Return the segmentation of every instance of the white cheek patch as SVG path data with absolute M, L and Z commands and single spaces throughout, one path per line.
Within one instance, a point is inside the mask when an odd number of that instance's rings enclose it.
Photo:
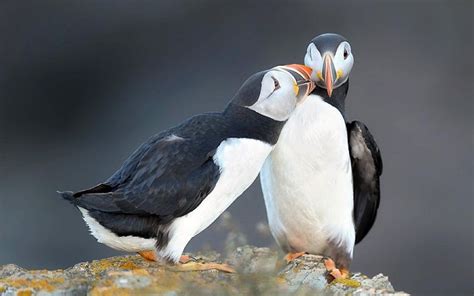
M 265 75 L 262 81 L 261 91 L 258 100 L 251 106 L 246 107 L 260 114 L 275 120 L 278 121 L 286 121 L 296 106 L 296 97 L 293 88 L 295 81 L 291 74 L 280 71 L 271 71 Z M 274 83 L 274 79 L 270 77 L 273 77 L 279 81 L 280 85 L 280 89 L 275 89 Z
M 352 68 L 354 61 L 350 46 L 348 42 L 342 42 L 338 47 L 338 48 L 334 57 L 333 61 L 336 71 L 342 71 L 342 75 L 341 79 L 337 84 L 339 85 L 345 82 L 347 79 Z M 347 50 L 348 54 L 348 55 L 345 59 L 344 57 L 344 51 Z
M 262 80 L 261 85 L 261 90 L 259 96 L 259 97 L 255 103 L 253 104 L 255 105 L 264 100 L 274 91 L 273 79 L 269 78 L 271 77 L 271 72 L 270 72 L 266 74 Z
M 272 97 L 257 103 L 249 107 L 248 108 L 260 114 L 270 118 L 277 121 L 284 121 L 288 119 L 291 113 L 296 107 L 296 98 L 292 91 L 288 91 L 280 90 L 279 92 L 274 94 Z M 294 100 L 289 98 L 294 97 Z
M 312 73 L 311 78 L 314 81 L 318 81 L 320 80 L 318 76 L 317 75 L 317 71 L 322 71 L 323 61 L 321 54 L 314 44 L 310 43 L 307 49 L 307 52 L 305 56 L 304 61 L 305 65 L 313 69 Z

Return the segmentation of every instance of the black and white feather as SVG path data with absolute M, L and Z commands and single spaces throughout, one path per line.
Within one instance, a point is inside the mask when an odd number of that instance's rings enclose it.
M 312 79 L 317 86 L 305 102 L 297 107 L 283 129 L 279 141 L 262 168 L 260 179 L 265 200 L 270 229 L 275 239 L 285 252 L 305 252 L 332 257 L 338 267 L 347 269 L 352 261 L 354 246 L 366 236 L 374 223 L 380 200 L 380 176 L 382 172 L 382 161 L 377 145 L 366 127 L 360 121 L 346 124 L 345 111 L 345 101 L 349 86 L 349 75 L 354 62 L 354 57 L 349 43 L 344 37 L 336 34 L 322 34 L 313 39 L 309 45 L 305 57 L 305 64 L 312 68 Z
M 373 137 L 367 127 L 363 123 L 356 121 L 347 124 L 351 159 L 354 191 L 354 220 L 356 232 L 356 245 L 365 237 L 372 227 L 375 221 L 380 202 L 380 179 L 383 169 L 383 165 L 381 155 L 378 147 Z
M 92 188 L 76 192 L 62 192 L 61 195 L 79 208 L 92 233 L 98 241 L 116 249 L 135 252 L 156 249 L 161 258 L 177 262 L 189 240 L 210 225 L 255 179 L 264 161 L 277 141 L 282 127 L 299 100 L 294 90 L 296 78 L 293 73 L 277 68 L 255 74 L 246 81 L 226 109 L 220 113 L 209 113 L 195 116 L 175 127 L 155 135 L 139 147 L 109 179 Z M 273 90 L 274 80 L 278 80 L 278 89 Z

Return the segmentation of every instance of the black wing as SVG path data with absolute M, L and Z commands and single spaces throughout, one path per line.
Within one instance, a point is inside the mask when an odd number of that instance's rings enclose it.
M 128 158 L 120 169 L 105 182 L 89 189 L 75 193 L 62 193 L 63 197 L 72 201 L 76 205 L 94 211 L 119 214 L 150 215 L 158 216 L 161 220 L 166 221 L 178 216 L 182 216 L 196 208 L 214 187 L 217 182 L 220 173 L 219 168 L 213 161 L 214 152 L 223 139 L 219 129 L 222 125 L 220 114 L 206 114 L 194 117 L 179 126 L 164 132 L 153 137 L 143 144 Z
M 383 167 L 381 155 L 376 143 L 373 137 L 367 128 L 363 123 L 356 121 L 347 124 L 350 152 L 352 165 L 354 197 L 354 218 L 356 233 L 356 244 L 360 242 L 365 237 L 372 227 L 375 221 L 380 202 L 380 177 L 382 173 Z

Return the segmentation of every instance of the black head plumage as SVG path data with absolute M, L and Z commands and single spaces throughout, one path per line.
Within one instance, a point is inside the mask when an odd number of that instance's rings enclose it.
M 345 100 L 348 92 L 349 84 L 349 78 L 347 81 L 338 87 L 333 90 L 331 97 L 328 94 L 326 90 L 320 87 L 316 87 L 312 93 L 317 95 L 323 98 L 326 102 L 330 104 L 339 110 L 345 118 Z M 348 40 L 343 36 L 338 34 L 332 33 L 326 33 L 317 36 L 311 40 L 311 44 L 312 42 L 323 56 L 327 52 L 335 54 L 339 45 L 343 42 Z
M 264 76 L 269 70 L 265 70 L 254 74 L 247 79 L 242 85 L 234 96 L 230 103 L 239 106 L 245 107 L 253 105 L 258 99 L 260 94 L 261 88 L 261 82 Z
M 327 33 L 319 35 L 311 40 L 311 43 L 314 43 L 322 55 L 326 52 L 330 52 L 335 53 L 340 43 L 347 40 L 346 38 L 338 34 L 332 33 Z

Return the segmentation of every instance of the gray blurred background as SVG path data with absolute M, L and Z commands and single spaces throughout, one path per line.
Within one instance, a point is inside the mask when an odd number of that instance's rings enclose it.
M 367 124 L 379 143 L 385 164 L 382 182 L 382 201 L 378 219 L 371 233 L 355 250 L 354 270 L 373 275 L 381 272 L 389 276 L 397 289 L 420 293 L 473 293 L 473 102 L 473 62 L 472 1 L 394 1 L 376 2 L 354 1 L 179 1 L 4 1 L 0 1 L 0 264 L 13 263 L 29 268 L 61 268 L 81 261 L 119 254 L 91 238 L 77 210 L 56 195 L 55 190 L 78 190 L 106 179 L 139 144 L 155 133 L 179 123 L 193 114 L 221 110 L 241 84 L 252 73 L 280 64 L 302 62 L 309 39 L 323 32 L 338 32 L 349 38 L 355 57 L 347 106 L 349 119 L 359 119 Z M 229 210 L 251 245 L 273 245 L 272 238 L 259 235 L 255 225 L 266 220 L 263 199 L 257 182 Z M 214 225 L 191 241 L 186 251 L 198 250 L 205 246 L 221 249 L 226 235 Z

